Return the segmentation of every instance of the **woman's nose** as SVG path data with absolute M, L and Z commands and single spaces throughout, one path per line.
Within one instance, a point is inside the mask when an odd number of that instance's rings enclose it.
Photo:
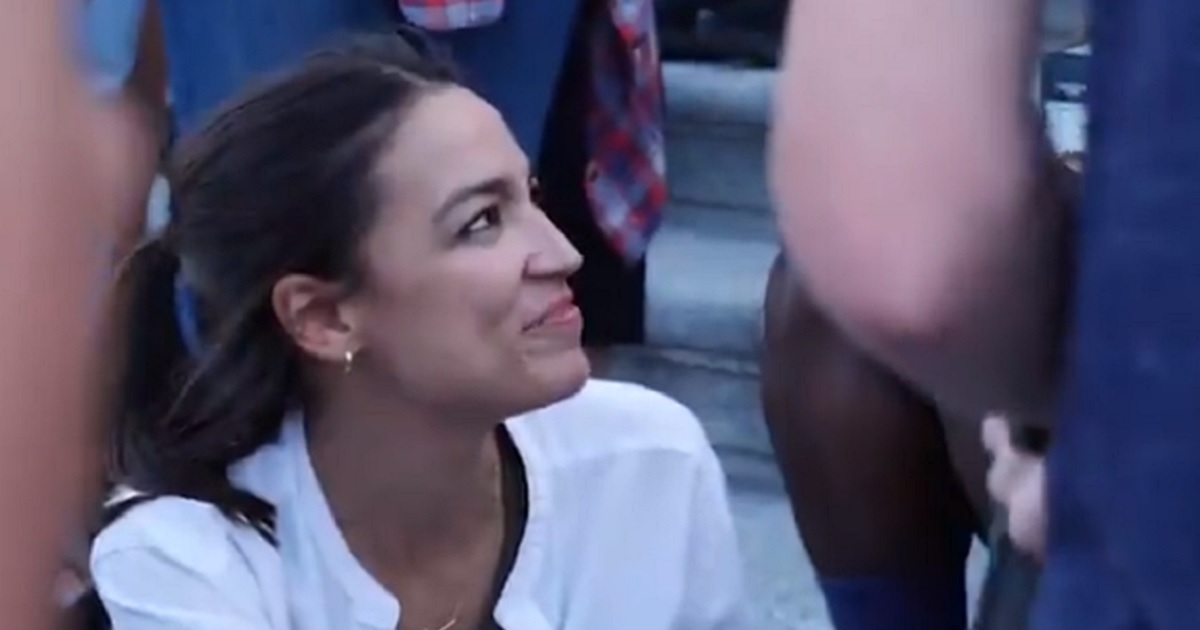
M 535 220 L 537 236 L 534 240 L 534 247 L 530 257 L 527 269 L 531 275 L 568 277 L 578 271 L 583 263 L 583 257 L 564 234 L 553 224 L 545 214 L 539 211 Z

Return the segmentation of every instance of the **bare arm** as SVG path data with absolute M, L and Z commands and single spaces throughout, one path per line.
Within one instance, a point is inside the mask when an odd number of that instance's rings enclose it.
M 769 171 L 786 248 L 816 300 L 862 347 L 943 402 L 968 413 L 1007 408 L 1018 417 L 1044 404 L 1050 388 L 1058 321 L 1058 260 L 1062 213 L 1046 211 L 1037 193 L 1037 123 L 1030 100 L 1038 0 L 804 0 L 793 3 L 777 96 Z
M 101 234 L 112 233 L 127 220 L 116 211 L 130 197 L 124 186 L 133 148 L 128 120 L 89 102 L 72 67 L 64 22 L 69 3 L 43 0 L 0 0 L 0 74 L 11 89 L 0 90 L 0 349 L 0 485 L 0 599 L 0 612 L 11 627 L 47 628 L 51 617 L 51 590 L 69 518 L 76 514 L 91 459 L 86 446 L 97 381 L 94 369 L 102 358 L 97 350 L 97 266 L 106 262 L 98 248 Z

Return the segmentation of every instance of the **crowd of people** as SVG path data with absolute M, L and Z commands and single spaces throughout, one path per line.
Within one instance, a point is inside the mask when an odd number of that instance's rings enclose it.
M 15 627 L 139 630 L 570 629 L 720 630 L 747 627 L 738 548 L 721 465 L 693 412 L 643 386 L 593 379 L 585 346 L 641 341 L 645 253 L 666 205 L 663 84 L 652 0 L 507 1 L 259 0 L 0 0 L 0 68 L 15 88 L 0 92 L 0 333 L 8 353 L 0 365 L 0 503 L 0 609 Z M 1090 139 L 1085 177 L 1051 154 L 1030 96 L 1040 1 L 933 0 L 916 7 L 888 0 L 810 1 L 790 7 L 773 111 L 768 173 L 784 246 L 767 286 L 762 367 L 764 411 L 798 525 L 837 630 L 964 630 L 969 618 L 963 566 L 972 539 L 999 517 L 1016 547 L 1042 565 L 1037 601 L 1013 629 L 1183 630 L 1200 623 L 1199 467 L 1194 462 L 1200 307 L 1190 288 L 1200 268 L 1200 224 L 1189 211 L 1200 196 L 1199 6 L 1181 0 L 1095 1 Z M 163 226 L 146 225 L 147 197 L 156 176 L 170 187 Z M 1046 457 L 1021 438 L 1032 428 L 1050 435 Z

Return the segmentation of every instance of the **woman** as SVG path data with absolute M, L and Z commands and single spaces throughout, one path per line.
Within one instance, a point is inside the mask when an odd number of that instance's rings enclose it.
M 45 604 L 57 568 L 66 522 L 78 517 L 94 459 L 90 450 L 100 362 L 105 359 L 95 342 L 101 318 L 94 270 L 105 263 L 106 250 L 137 232 L 140 212 L 136 212 L 137 185 L 150 160 L 150 152 L 130 110 L 89 100 L 84 83 L 73 66 L 60 3 L 14 0 L 0 3 L 0 75 L 22 88 L 0 92 L 0 341 L 7 350 L 0 368 L 0 501 L 6 515 L 0 527 L 0 614 L 8 626 L 41 630 L 51 627 L 51 610 Z
M 113 33 L 135 31 L 139 18 L 148 34 L 161 35 L 162 47 L 144 46 L 137 56 L 138 68 L 168 66 L 172 116 L 178 132 L 187 133 L 255 77 L 293 64 L 340 33 L 383 32 L 403 23 L 419 28 L 453 52 L 466 84 L 501 111 L 517 140 L 538 168 L 546 188 L 545 209 L 555 223 L 586 256 L 586 263 L 570 281 L 588 321 L 584 335 L 589 345 L 640 342 L 643 335 L 645 264 L 640 248 L 658 225 L 662 207 L 657 201 L 646 215 L 623 222 L 627 209 L 614 200 L 593 205 L 587 186 L 591 161 L 612 155 L 612 143 L 589 136 L 597 81 L 606 85 L 606 98 L 634 98 L 648 87 L 625 64 L 631 58 L 657 68 L 651 0 L 558 0 L 554 2 L 505 2 L 501 0 L 454 0 L 434 3 L 418 0 L 91 0 L 85 18 L 89 30 L 109 37 L 92 39 L 91 55 L 117 79 L 133 65 L 133 37 L 126 37 L 124 51 L 111 41 Z M 614 191 L 627 200 L 634 200 L 647 184 L 638 171 L 623 171 Z M 598 65 L 597 49 L 615 56 Z M 161 88 L 152 100 L 165 110 Z M 144 5 L 146 17 L 135 14 Z
M 739 596 L 738 558 L 720 467 L 695 418 L 679 404 L 636 386 L 592 381 L 579 341 L 581 320 L 566 284 L 581 258 L 532 202 L 528 161 L 494 109 L 455 82 L 450 71 L 391 37 L 327 51 L 230 105 L 181 148 L 172 181 L 178 212 L 163 238 L 146 246 L 129 265 L 137 279 L 125 410 L 117 424 L 117 463 L 127 487 L 128 510 L 98 535 L 91 557 L 93 579 L 115 626 L 123 630 L 586 628 L 734 628 Z M 197 343 L 198 359 L 186 362 L 177 324 L 164 317 L 176 301 L 198 316 L 180 326 Z

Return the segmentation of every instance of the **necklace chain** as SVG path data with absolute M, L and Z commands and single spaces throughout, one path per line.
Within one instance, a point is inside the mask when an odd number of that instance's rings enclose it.
M 494 498 L 503 507 L 503 472 L 500 460 L 498 459 L 495 464 L 495 469 L 497 482 L 494 486 Z M 423 630 L 450 630 L 458 624 L 461 610 L 462 601 L 459 600 L 454 607 L 450 618 L 442 625 L 436 628 L 426 628 Z M 501 515 L 503 515 L 503 509 L 501 509 Z M 501 519 L 502 524 L 504 519 Z
M 435 629 L 425 629 L 428 630 L 449 630 L 458 624 L 461 601 L 455 604 L 455 605 L 450 619 L 441 626 Z

